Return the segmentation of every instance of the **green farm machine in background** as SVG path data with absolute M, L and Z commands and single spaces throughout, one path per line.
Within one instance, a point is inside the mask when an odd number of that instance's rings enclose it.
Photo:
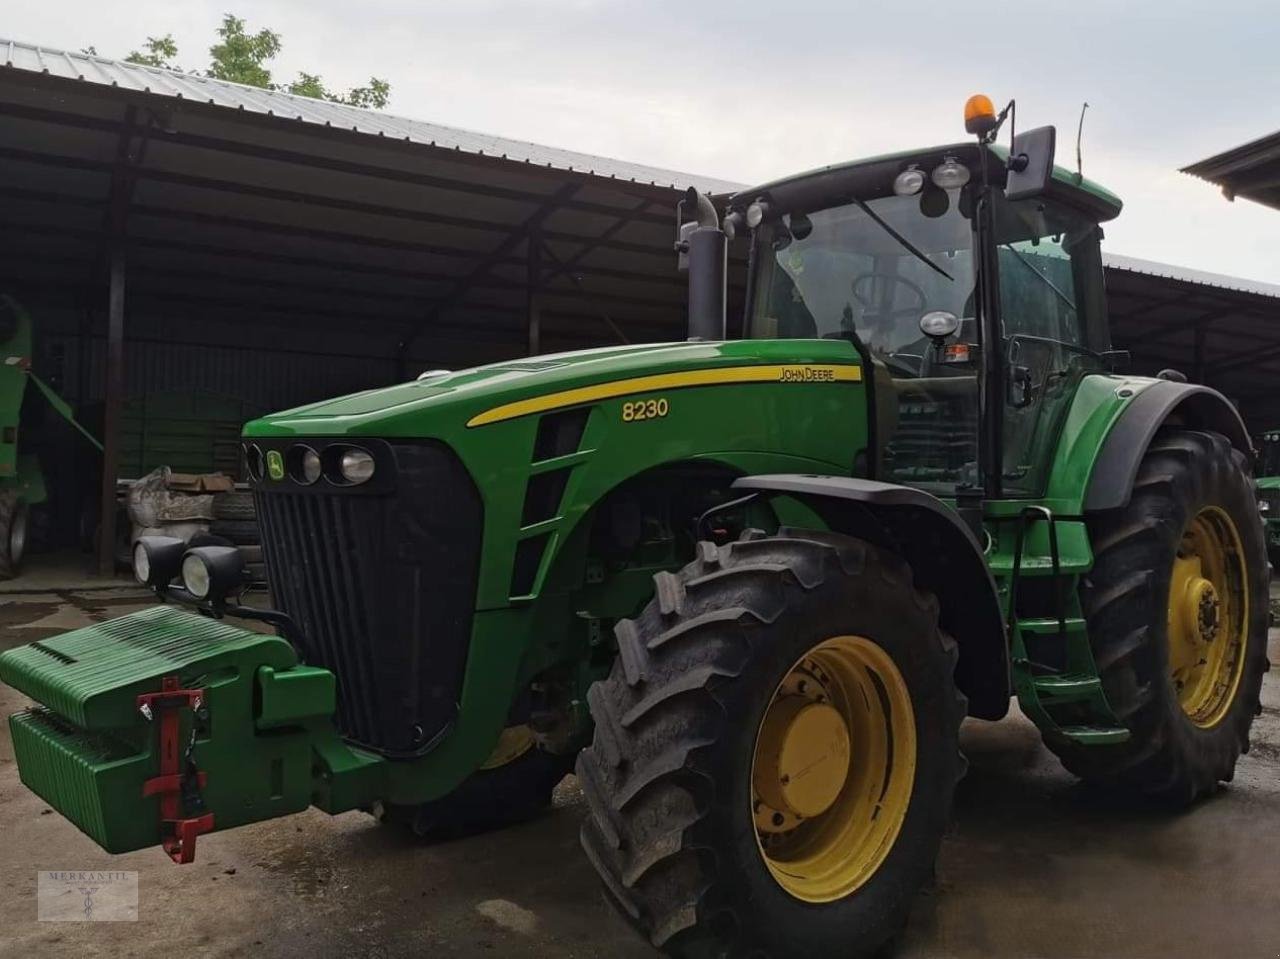
M 994 144 L 1003 116 L 975 97 L 965 112 L 970 141 L 829 167 L 744 191 L 720 206 L 691 192 L 680 204 L 678 251 L 689 276 L 690 340 L 538 357 L 445 374 L 263 417 L 243 434 L 277 611 L 239 606 L 244 574 L 236 551 L 150 537 L 137 546 L 136 573 L 164 599 L 275 623 L 279 636 L 263 635 L 166 605 L 4 653 L 0 676 L 39 704 L 10 718 L 22 781 L 111 852 L 160 842 L 176 861 L 191 859 L 197 834 L 316 807 L 332 813 L 359 808 L 423 834 L 471 830 L 531 816 L 575 763 L 588 811 L 582 843 L 612 902 L 643 935 L 671 954 L 866 955 L 896 933 L 932 868 L 964 763 L 957 738 L 963 717 L 1003 718 L 1013 695 L 1069 770 L 1084 778 L 1177 806 L 1214 792 L 1246 747 L 1266 662 L 1268 572 L 1248 435 L 1232 405 L 1204 386 L 1125 375 L 1109 337 L 1098 226 L 1121 210 L 1113 194 L 1053 165 L 1053 128 L 1019 133 L 1008 150 Z M 740 340 L 725 337 L 726 243 L 750 246 L 749 296 Z
M 32 372 L 33 328 L 31 317 L 13 297 L 0 293 L 0 579 L 8 579 L 17 575 L 26 551 L 31 507 L 44 502 L 47 496 L 44 476 L 36 456 L 20 444 L 22 410 L 28 384 L 32 383 L 57 413 L 83 434 L 100 451 L 100 442 L 76 422 L 68 404 Z
M 1259 439 L 1259 454 L 1256 466 L 1257 484 L 1265 522 L 1267 552 L 1272 566 L 1280 570 L 1280 429 L 1265 431 Z

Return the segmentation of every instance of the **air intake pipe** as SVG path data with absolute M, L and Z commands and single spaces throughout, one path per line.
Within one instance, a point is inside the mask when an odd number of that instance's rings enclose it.
M 677 205 L 676 213 L 678 268 L 688 274 L 688 339 L 693 340 L 717 341 L 726 339 L 726 298 L 727 242 L 725 233 L 720 229 L 717 211 L 709 198 L 690 187 Z

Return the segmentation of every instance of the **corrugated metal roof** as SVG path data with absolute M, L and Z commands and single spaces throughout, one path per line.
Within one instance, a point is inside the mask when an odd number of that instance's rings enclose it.
M 1280 299 L 1280 285 L 1209 272 L 1105 252 L 1103 256 L 1104 264 L 1110 270 L 1120 270 L 1232 291 Z
M 556 169 L 587 174 L 608 179 L 678 189 L 694 186 L 707 193 L 729 193 L 741 186 L 728 181 L 464 130 L 376 111 L 174 71 L 0 38 L 0 54 L 6 68 L 256 113 L 321 126 Z
M 1225 196 L 1230 199 L 1241 196 L 1280 210 L 1280 130 L 1184 167 L 1182 171 L 1220 186 Z

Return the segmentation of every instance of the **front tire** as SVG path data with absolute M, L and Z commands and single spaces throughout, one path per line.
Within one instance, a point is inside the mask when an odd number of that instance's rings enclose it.
M 413 806 L 393 806 L 386 811 L 389 822 L 407 826 L 417 837 L 432 839 L 447 839 L 476 834 L 517 824 L 534 818 L 550 806 L 554 789 L 571 770 L 573 757 L 549 753 L 538 746 L 527 726 L 516 726 L 505 729 L 489 761 L 451 792 L 437 799 Z
M 1069 770 L 1084 779 L 1133 791 L 1176 806 L 1189 803 L 1232 778 L 1238 756 L 1248 748 L 1250 726 L 1258 710 L 1262 676 L 1266 669 L 1269 573 L 1255 487 L 1243 455 L 1221 434 L 1166 428 L 1157 434 L 1141 462 L 1129 505 L 1089 520 L 1096 560 L 1080 591 L 1093 654 L 1110 708 L 1132 734 L 1125 744 L 1086 747 L 1045 737 Z
M 593 744 L 579 756 L 577 772 L 589 808 L 581 842 L 615 905 L 655 946 L 675 955 L 872 955 L 902 928 L 915 893 L 929 880 L 963 765 L 957 735 L 966 704 L 954 686 L 955 643 L 939 630 L 937 601 L 914 588 L 906 562 L 865 542 L 833 534 L 782 530 L 777 537 L 746 539 L 722 548 L 702 542 L 697 560 L 677 574 L 658 574 L 655 598 L 637 619 L 618 624 L 619 655 L 608 679 L 592 686 L 588 698 L 596 726 Z

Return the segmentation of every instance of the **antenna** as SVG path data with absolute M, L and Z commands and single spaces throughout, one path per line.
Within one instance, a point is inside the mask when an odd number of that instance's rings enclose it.
M 1085 113 L 1089 106 L 1088 102 L 1084 101 L 1082 107 L 1078 124 L 1076 149 L 1077 161 L 1077 172 L 1076 176 L 1078 184 L 1083 180 L 1082 167 L 1082 152 L 1081 148 L 1082 132 Z

